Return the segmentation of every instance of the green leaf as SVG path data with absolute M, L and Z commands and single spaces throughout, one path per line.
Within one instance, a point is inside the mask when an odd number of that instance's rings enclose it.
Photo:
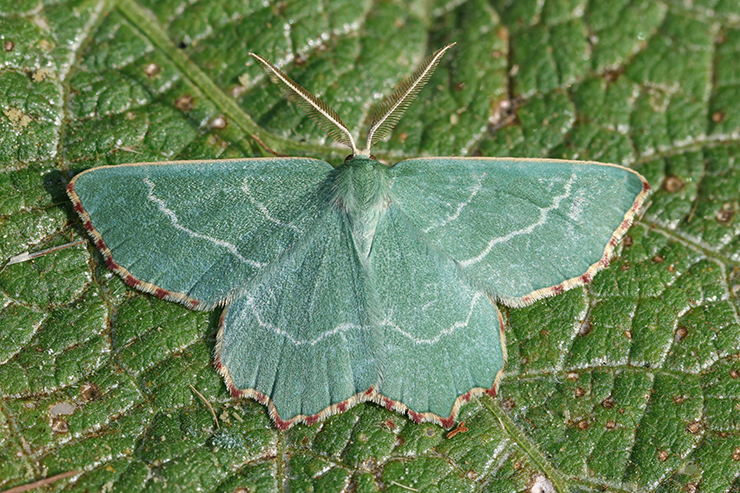
M 455 491 L 505 492 L 554 487 L 557 491 L 668 492 L 730 492 L 740 488 L 740 77 L 740 6 L 732 0 L 566 0 L 298 1 L 65 0 L 38 2 L 1 1 L 0 19 L 0 261 L 87 238 L 63 191 L 66 184 L 78 172 L 97 165 L 178 159 L 244 157 L 266 154 L 263 145 L 282 153 L 341 162 L 347 151 L 331 145 L 297 108 L 285 102 L 248 56 L 249 50 L 264 55 L 337 110 L 356 137 L 365 131 L 376 105 L 432 51 L 453 41 L 457 43 L 386 143 L 379 143 L 376 156 L 392 162 L 423 155 L 474 155 L 592 159 L 630 166 L 644 175 L 655 189 L 649 204 L 611 263 L 589 286 L 505 314 L 509 359 L 498 397 L 474 399 L 460 414 L 468 431 L 451 436 L 435 425 L 419 424 L 372 404 L 362 404 L 319 425 L 277 432 L 260 404 L 231 398 L 211 363 L 219 312 L 195 312 L 132 290 L 108 270 L 90 242 L 4 267 L 0 279 L 0 490 L 72 470 L 80 473 L 46 488 L 56 491 L 356 491 L 360 492 Z M 214 408 L 219 429 L 204 402 L 189 388 L 192 384 Z

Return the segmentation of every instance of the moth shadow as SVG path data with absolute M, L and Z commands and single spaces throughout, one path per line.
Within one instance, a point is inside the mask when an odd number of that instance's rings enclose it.
M 71 200 L 65 191 L 68 183 L 71 179 L 59 170 L 55 168 L 43 175 L 42 182 L 43 188 L 51 199 L 52 206 L 63 210 L 68 219 L 68 224 L 80 224 L 80 217 L 75 213 Z
M 211 364 L 214 365 L 215 363 L 217 339 L 219 324 L 223 311 L 227 308 L 224 306 L 218 306 L 209 312 L 208 324 L 204 334 L 204 340 L 207 347 L 212 358 Z

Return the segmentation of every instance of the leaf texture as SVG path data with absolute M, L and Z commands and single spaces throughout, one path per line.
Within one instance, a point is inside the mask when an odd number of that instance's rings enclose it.
M 0 274 L 0 491 L 72 470 L 84 472 L 46 487 L 55 491 L 259 491 L 386 492 L 428 491 L 505 492 L 552 486 L 558 491 L 654 492 L 735 491 L 740 480 L 739 396 L 740 174 L 740 108 L 738 4 L 732 1 L 521 2 L 485 0 L 419 2 L 347 1 L 223 2 L 133 1 L 61 0 L 53 2 L 5 2 L 0 10 L 0 59 L 0 260 L 82 240 L 87 242 L 6 267 Z M 251 135 L 281 153 L 341 163 L 346 153 L 324 145 L 325 133 L 281 101 L 275 85 L 256 82 L 263 71 L 248 54 L 251 50 L 273 60 L 294 60 L 289 69 L 351 122 L 369 121 L 368 104 L 379 87 L 393 88 L 404 76 L 398 66 L 454 40 L 455 49 L 385 142 L 375 143 L 374 154 L 390 163 L 421 156 L 507 156 L 592 160 L 628 165 L 646 177 L 655 191 L 649 205 L 590 286 L 520 308 L 503 308 L 509 357 L 498 397 L 474 399 L 460 410 L 467 429 L 450 439 L 431 422 L 418 425 L 376 404 L 362 404 L 317 426 L 276 430 L 260 403 L 232 399 L 212 364 L 218 313 L 193 310 L 134 290 L 109 271 L 72 211 L 63 189 L 76 173 L 95 166 L 162 160 L 242 158 L 257 154 Z M 214 406 L 222 430 L 218 430 L 190 383 Z

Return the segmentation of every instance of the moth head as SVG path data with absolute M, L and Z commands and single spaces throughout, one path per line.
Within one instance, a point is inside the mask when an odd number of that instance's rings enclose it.
M 361 156 L 365 156 L 362 154 L 351 154 L 347 156 L 346 156 L 344 161 L 345 163 L 356 157 Z M 375 155 L 369 154 L 365 157 L 370 157 L 368 158 L 375 161 L 379 160 L 374 156 Z
M 435 52 L 422 63 L 412 75 L 400 83 L 393 92 L 382 101 L 375 113 L 368 134 L 365 149 L 358 149 L 355 140 L 336 112 L 327 104 L 315 95 L 298 84 L 267 60 L 253 53 L 249 53 L 268 73 L 273 81 L 282 88 L 289 100 L 294 102 L 329 136 L 339 143 L 352 148 L 352 154 L 346 158 L 345 162 L 354 157 L 367 157 L 375 159 L 371 152 L 372 145 L 389 135 L 411 103 L 428 81 L 442 57 L 456 43 L 451 43 Z

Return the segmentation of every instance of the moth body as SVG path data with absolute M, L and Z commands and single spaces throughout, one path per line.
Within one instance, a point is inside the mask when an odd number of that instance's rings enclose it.
M 379 223 L 390 204 L 390 197 L 388 168 L 374 159 L 363 156 L 357 156 L 349 159 L 335 171 L 334 184 L 334 203 L 347 217 L 352 229 L 353 239 L 358 252 L 364 260 L 369 257 L 374 237 Z

